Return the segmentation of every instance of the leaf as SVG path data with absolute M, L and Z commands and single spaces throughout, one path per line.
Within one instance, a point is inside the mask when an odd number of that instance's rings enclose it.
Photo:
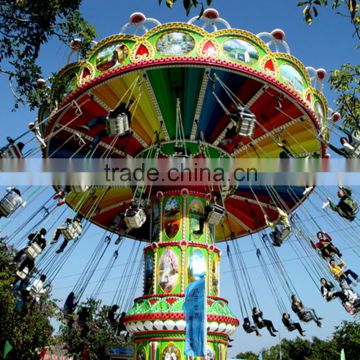
M 356 14 L 356 0 L 350 0 L 349 3 L 349 9 L 351 17 L 351 19 L 354 19 Z
M 186 15 L 188 16 L 190 12 L 192 5 L 192 4 L 191 0 L 183 0 L 183 7 L 184 7 L 186 11 Z
M 309 1 L 304 1 L 297 3 L 297 5 L 298 7 L 303 6 L 309 4 Z
M 210 6 L 212 2 L 212 0 L 206 0 L 207 6 Z
M 318 15 L 318 11 L 316 7 L 313 7 L 313 11 L 314 17 L 317 17 Z
M 166 0 L 166 5 L 170 8 L 172 8 L 174 4 L 174 1 L 176 0 Z

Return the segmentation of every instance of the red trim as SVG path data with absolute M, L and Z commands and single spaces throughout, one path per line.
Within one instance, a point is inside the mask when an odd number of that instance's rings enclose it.
M 305 110 L 313 122 L 317 129 L 320 129 L 320 125 L 317 121 L 314 113 L 308 106 L 304 100 L 293 90 L 268 74 L 237 64 L 222 60 L 209 57 L 205 58 L 195 57 L 188 58 L 184 57 L 176 57 L 172 58 L 168 58 L 144 60 L 111 70 L 110 70 L 83 84 L 72 93 L 67 96 L 60 105 L 59 108 L 74 100 L 84 92 L 101 83 L 102 82 L 118 75 L 142 69 L 172 64 L 174 66 L 182 64 L 203 65 L 208 67 L 212 65 L 218 67 L 237 71 L 254 76 L 280 89 L 285 93 L 297 101 Z M 46 127 L 46 129 L 51 128 L 52 123 L 55 121 L 57 116 L 54 116 L 49 122 Z
M 148 246 L 144 248 L 144 253 L 146 253 L 154 249 L 155 247 L 158 248 L 166 247 L 171 246 L 176 246 L 181 247 L 184 245 L 180 242 L 186 242 L 187 246 L 190 247 L 197 247 L 207 249 L 210 251 L 213 251 L 220 255 L 221 251 L 220 249 L 216 247 L 212 244 L 208 244 L 200 243 L 189 242 L 185 240 L 179 240 L 181 241 L 164 242 L 160 242 L 152 243 Z
M 137 342 L 143 342 L 144 340 L 147 341 L 169 341 L 173 342 L 180 341 L 185 341 L 185 338 L 166 338 L 156 337 L 158 338 L 145 339 L 147 338 L 135 339 L 132 341 Z M 228 341 L 220 340 L 207 339 L 207 342 L 214 343 L 220 343 L 226 345 L 228 345 Z
M 165 321 L 170 319 L 181 320 L 185 320 L 185 317 L 183 313 L 154 313 L 150 314 L 139 314 L 127 316 L 123 319 L 126 323 L 139 321 L 154 320 L 163 320 Z M 207 320 L 209 321 L 222 322 L 233 325 L 238 326 L 240 322 L 236 319 L 228 316 L 214 315 L 207 315 Z
M 186 295 L 184 294 L 149 294 L 151 295 L 146 295 L 139 297 L 135 298 L 134 301 L 138 301 L 153 298 L 157 298 L 174 297 L 178 297 L 182 298 Z M 210 296 L 206 296 L 210 299 L 221 301 L 223 301 L 227 304 L 229 303 L 227 299 L 220 297 Z

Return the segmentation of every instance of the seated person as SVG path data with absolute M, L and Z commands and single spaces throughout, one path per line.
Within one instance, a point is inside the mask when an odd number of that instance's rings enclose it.
M 329 198 L 327 203 L 325 203 L 323 207 L 330 205 L 331 210 L 336 211 L 340 216 L 345 218 L 350 221 L 352 221 L 356 218 L 356 214 L 358 210 L 358 207 L 355 201 L 351 198 L 352 192 L 351 188 L 345 187 L 339 187 L 339 189 L 337 193 L 338 198 L 340 199 L 337 205 L 331 202 Z
M 287 330 L 291 332 L 295 330 L 299 330 L 298 331 L 301 336 L 305 336 L 305 331 L 302 329 L 300 324 L 296 322 L 291 321 L 290 315 L 288 313 L 284 313 L 282 317 L 282 321 Z
M 28 237 L 28 245 L 24 248 L 17 252 L 16 256 L 14 258 L 14 262 L 18 262 L 22 259 L 26 249 L 30 246 L 35 243 L 43 250 L 46 247 L 47 243 L 45 236 L 47 232 L 45 228 L 42 228 L 39 232 L 35 233 L 31 233 Z
M 354 291 L 352 289 L 348 288 L 343 284 L 340 285 L 340 286 L 342 290 L 341 291 L 344 297 L 344 300 L 342 300 L 342 303 L 345 308 L 349 313 L 353 314 L 357 312 L 360 308 L 360 299 L 358 294 Z
M 255 332 L 256 334 L 256 336 L 261 336 L 260 332 L 259 332 L 257 327 L 255 325 L 251 325 L 249 318 L 245 317 L 243 323 L 243 328 L 245 332 L 251 334 L 249 333 Z
M 70 292 L 64 304 L 64 311 L 65 315 L 72 315 L 75 311 L 78 302 L 75 301 L 75 296 L 74 292 Z
M 40 301 L 41 296 L 45 294 L 47 291 L 45 287 L 46 275 L 44 274 L 42 274 L 39 279 L 35 280 L 34 281 L 32 284 L 27 287 L 27 291 L 29 291 L 30 297 L 31 295 L 38 304 Z
M 342 255 L 337 247 L 332 243 L 332 239 L 330 235 L 329 234 L 325 232 L 320 231 L 317 233 L 317 237 L 319 241 L 316 243 L 311 242 L 311 244 L 314 249 L 318 249 L 320 252 L 322 257 L 326 260 L 333 257 L 335 255 L 336 255 L 340 258 Z
M 338 264 L 333 258 L 329 263 L 329 267 L 330 271 L 334 276 L 340 283 L 344 281 L 349 285 L 353 285 L 351 278 L 349 277 L 351 277 L 357 282 L 359 282 L 360 280 L 359 276 L 353 271 L 350 269 L 346 269 L 345 262 L 341 259 L 340 258 Z
M 129 334 L 126 328 L 125 322 L 124 319 L 126 317 L 126 313 L 124 312 L 122 312 L 119 318 L 118 322 L 117 335 L 123 336 L 126 342 L 128 340 Z
M 11 137 L 7 137 L 7 141 L 10 143 L 8 145 L 1 148 L 0 149 L 0 159 L 4 159 L 13 158 L 11 159 L 17 158 L 19 159 L 24 158 L 22 151 L 25 145 L 25 144 L 21 142 L 15 143 L 15 142 Z
M 252 317 L 255 324 L 259 329 L 266 327 L 271 336 L 276 337 L 276 336 L 275 332 L 279 332 L 274 328 L 272 321 L 271 321 L 267 319 L 263 319 L 263 314 L 261 310 L 255 307 L 254 307 L 252 311 Z
M 58 250 L 57 249 L 56 253 L 60 253 L 63 252 L 67 245 L 69 241 L 73 240 L 77 238 L 81 235 L 82 227 L 82 215 L 78 214 L 73 219 L 69 218 L 66 219 L 65 226 L 59 227 L 56 230 L 52 239 L 51 244 L 55 244 L 57 242 L 61 235 L 63 235 L 64 239 L 62 244 Z
M 210 201 L 208 199 L 205 206 L 204 212 L 199 219 L 199 228 L 198 230 L 194 230 L 193 233 L 195 235 L 199 235 L 199 236 L 203 234 L 204 226 L 204 225 L 207 220 L 210 213 L 213 209 L 214 208 L 210 205 Z M 216 199 L 221 199 L 221 194 L 216 191 L 213 191 L 212 194 L 213 202 L 216 203 Z
M 356 148 L 352 145 L 350 141 L 345 137 L 341 137 L 340 140 L 340 142 L 342 146 L 343 147 L 339 148 L 335 146 L 330 143 L 328 143 L 329 148 L 333 150 L 336 153 L 346 158 L 355 158 L 357 157 L 355 153 Z
M 304 307 L 301 301 L 294 295 L 291 296 L 292 304 L 292 306 L 291 304 L 292 309 L 298 316 L 301 321 L 308 322 L 312 320 L 316 323 L 318 327 L 322 327 L 322 323 L 321 322 L 322 318 L 318 317 L 314 309 Z
M 336 298 L 340 298 L 341 302 L 346 301 L 344 294 L 340 291 L 333 291 L 333 290 L 335 287 L 332 282 L 330 282 L 324 278 L 322 278 L 320 279 L 321 285 L 321 293 L 322 295 L 328 302 L 331 301 Z
M 116 330 L 117 328 L 118 323 L 116 319 L 116 313 L 119 308 L 119 306 L 117 305 L 113 305 L 109 311 L 108 310 L 107 317 L 109 322 L 113 329 Z
M 287 213 L 280 208 L 276 206 L 277 213 L 278 211 L 278 216 L 277 220 L 274 221 L 270 221 L 267 215 L 265 215 L 265 221 L 267 226 L 271 227 L 275 230 L 274 231 L 270 233 L 270 236 L 273 241 L 273 245 L 276 246 L 281 246 L 282 243 L 289 234 L 291 230 L 291 227 L 289 219 Z
M 113 110 L 109 112 L 108 116 L 100 116 L 93 118 L 85 125 L 80 126 L 81 129 L 88 131 L 94 128 L 99 125 L 106 125 L 106 121 L 109 119 L 115 119 L 124 114 L 127 116 L 128 122 L 128 127 L 130 127 L 131 119 L 131 114 L 129 108 L 132 103 L 131 100 L 129 106 L 123 102 Z M 108 136 L 107 130 L 105 127 L 97 133 L 94 138 L 90 145 L 90 150 L 94 149 L 99 142 L 100 142 L 103 137 Z M 128 131 L 123 134 L 124 136 L 130 132 Z

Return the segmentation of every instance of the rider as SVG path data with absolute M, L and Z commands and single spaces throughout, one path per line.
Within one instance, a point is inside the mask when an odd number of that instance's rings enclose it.
M 345 262 L 341 259 L 339 259 L 339 263 L 337 263 L 333 258 L 329 263 L 329 267 L 330 271 L 334 276 L 340 283 L 344 281 L 345 280 L 348 285 L 352 285 L 352 280 L 350 279 L 350 275 L 356 282 L 359 282 L 360 280 L 359 276 L 353 271 L 350 269 L 346 269 L 345 264 Z
M 328 197 L 328 203 L 324 204 L 324 208 L 328 204 L 329 204 L 332 210 L 337 212 L 340 216 L 345 218 L 350 221 L 353 221 L 356 217 L 356 213 L 358 209 L 356 202 L 352 199 L 351 194 L 352 196 L 352 190 L 348 187 L 339 187 L 339 189 L 337 193 L 338 198 L 340 199 L 337 205 L 331 202 L 331 201 Z
M 269 332 L 271 336 L 276 337 L 276 335 L 275 333 L 279 331 L 274 328 L 272 321 L 263 318 L 263 314 L 261 310 L 255 307 L 254 307 L 252 311 L 252 317 L 255 324 L 259 329 L 266 327 Z
M 332 242 L 332 238 L 328 233 L 321 231 L 317 232 L 317 237 L 319 241 L 316 243 L 311 242 L 311 244 L 314 249 L 318 249 L 320 251 L 321 255 L 324 259 L 328 259 L 336 255 L 340 258 L 342 255 L 339 250 Z
M 339 298 L 342 302 L 345 301 L 346 301 L 346 299 L 342 291 L 333 291 L 335 287 L 333 283 L 324 278 L 322 278 L 320 279 L 321 285 L 321 293 L 322 295 L 328 302 L 334 300 L 332 299 Z
M 281 245 L 284 240 L 289 234 L 291 230 L 291 226 L 290 223 L 289 218 L 286 212 L 279 207 L 276 207 L 277 212 L 278 216 L 277 220 L 273 221 L 274 222 L 270 221 L 267 215 L 264 216 L 265 220 L 267 226 L 271 227 L 275 230 L 274 231 L 270 233 L 270 236 L 273 241 L 273 245 L 276 246 L 281 246 Z
M 300 323 L 292 321 L 289 314 L 288 313 L 284 313 L 282 317 L 282 321 L 287 330 L 291 332 L 297 329 L 301 336 L 305 336 L 305 332 L 302 328 L 300 324 Z
M 256 334 L 256 336 L 261 336 L 260 332 L 259 332 L 257 327 L 255 325 L 251 325 L 250 321 L 248 317 L 245 317 L 243 323 L 243 328 L 245 332 L 251 334 L 249 333 L 255 332 Z
M 302 303 L 296 296 L 297 295 L 292 295 L 291 297 L 292 303 L 291 308 L 292 306 L 292 310 L 296 313 L 300 320 L 307 322 L 312 320 L 316 323 L 318 327 L 322 327 L 322 323 L 321 322 L 322 318 L 318 317 L 314 309 L 304 307 Z
M 82 215 L 78 214 L 73 219 L 69 218 L 67 218 L 65 222 L 65 226 L 59 227 L 56 230 L 52 239 L 51 244 L 55 244 L 58 240 L 61 234 L 65 235 L 64 236 L 64 240 L 62 244 L 58 250 L 57 249 L 56 253 L 60 253 L 63 252 L 67 245 L 69 241 L 73 240 L 77 238 L 81 235 L 82 225 L 81 220 L 82 222 Z

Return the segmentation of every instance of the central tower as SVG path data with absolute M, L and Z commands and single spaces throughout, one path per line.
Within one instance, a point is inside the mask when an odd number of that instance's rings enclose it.
M 136 299 L 126 318 L 127 328 L 132 333 L 136 351 L 136 359 L 150 360 L 167 359 L 179 360 L 187 358 L 184 353 L 186 323 L 183 309 L 185 290 L 197 275 L 205 272 L 207 301 L 206 311 L 207 325 L 207 359 L 222 360 L 227 359 L 227 348 L 230 337 L 239 323 L 229 308 L 227 300 L 220 297 L 219 289 L 220 285 L 220 264 L 221 252 L 214 244 L 214 225 L 210 225 L 207 220 L 207 204 L 210 199 L 206 194 L 188 191 L 184 189 L 180 191 L 159 193 L 152 203 L 151 214 L 151 244 L 144 249 L 144 295 Z

